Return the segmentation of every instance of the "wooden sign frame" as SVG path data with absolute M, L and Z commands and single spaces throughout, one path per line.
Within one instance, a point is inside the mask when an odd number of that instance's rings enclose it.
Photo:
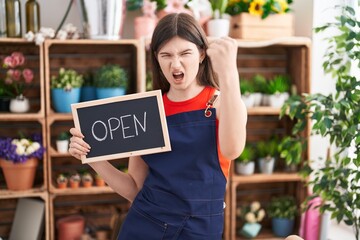
M 142 93 L 129 94 L 121 96 L 78 103 L 74 104 L 71 104 L 73 118 L 75 127 L 81 131 L 85 137 L 85 142 L 87 136 L 85 135 L 81 125 L 81 121 L 84 125 L 84 119 L 80 119 L 78 111 L 85 108 L 98 107 L 103 107 L 109 104 L 135 100 L 140 100 L 151 97 L 156 97 L 156 102 L 159 115 L 162 133 L 162 139 L 165 146 L 159 146 L 129 151 L 112 153 L 99 156 L 95 156 L 91 157 L 83 155 L 81 159 L 83 164 L 92 162 L 109 160 L 123 158 L 134 156 L 150 154 L 171 151 L 171 149 L 168 131 L 165 112 L 164 110 L 162 96 L 160 90 L 155 90 Z

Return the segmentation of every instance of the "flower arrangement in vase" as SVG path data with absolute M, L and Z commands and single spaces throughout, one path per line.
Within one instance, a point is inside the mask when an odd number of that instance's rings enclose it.
M 3 61 L 3 68 L 6 69 L 6 74 L 5 78 L 4 83 L 11 86 L 11 91 L 15 94 L 16 98 L 11 99 L 10 104 L 10 111 L 13 112 L 20 113 L 27 112 L 30 108 L 30 104 L 28 99 L 24 95 L 25 87 L 30 85 L 34 79 L 34 75 L 32 70 L 24 67 L 26 60 L 24 55 L 20 52 L 14 52 L 10 55 L 5 57 Z
M 78 188 L 80 185 L 81 180 L 81 176 L 77 173 L 73 173 L 69 178 L 70 187 L 73 188 Z
M 42 160 L 45 149 L 42 145 L 42 139 L 40 134 L 34 134 L 28 138 L 24 137 L 12 139 L 13 138 L 0 138 L 0 165 L 4 173 L 5 178 L 8 189 L 13 190 L 24 190 L 32 188 L 34 181 L 36 169 L 39 160 Z M 17 177 L 21 175 L 21 178 Z
M 261 206 L 260 202 L 256 201 L 254 201 L 247 205 L 244 205 L 238 208 L 237 209 L 236 215 L 244 221 L 244 224 L 239 233 L 247 238 L 253 238 L 257 236 L 261 229 L 261 227 L 260 223 L 264 218 L 266 214 L 264 209 Z
M 57 184 L 57 186 L 59 189 L 63 189 L 67 188 L 68 180 L 68 179 L 65 174 L 61 174 L 63 173 L 59 174 L 56 180 Z
M 87 188 L 92 186 L 93 182 L 93 178 L 91 174 L 87 172 L 86 172 L 82 174 L 81 178 L 83 187 L 86 187 Z

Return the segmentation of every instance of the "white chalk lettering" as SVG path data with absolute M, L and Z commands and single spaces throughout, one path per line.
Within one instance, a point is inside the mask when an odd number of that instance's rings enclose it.
M 130 127 L 127 126 L 127 127 L 124 126 L 124 122 L 123 119 L 129 117 L 131 117 L 131 115 L 124 115 L 126 116 L 121 116 L 120 118 L 122 126 L 122 132 L 124 140 L 126 138 L 134 137 L 136 135 L 133 135 L 125 136 L 125 129 L 129 129 Z
M 99 120 L 95 122 L 94 123 L 92 126 L 92 134 L 94 138 L 98 141 L 104 141 L 107 137 L 107 128 L 105 123 Z M 94 130 L 95 126 L 98 122 L 99 123 L 103 125 L 105 130 L 105 134 L 103 138 L 98 138 L 100 137 L 96 136 Z
M 147 130 L 147 123 L 146 125 L 147 117 L 147 112 L 144 112 L 141 118 L 137 116 L 129 114 L 118 117 L 120 118 L 114 117 L 110 117 L 107 121 L 107 123 L 100 120 L 94 122 L 91 129 L 93 138 L 98 141 L 103 141 L 107 139 L 109 134 L 110 140 L 114 140 L 119 135 L 124 139 L 131 138 L 139 136 L 139 130 L 145 133 Z M 104 135 L 99 137 L 99 131 L 101 135 L 104 130 Z M 121 128 L 121 133 L 116 133 L 120 130 Z
M 113 131 L 117 130 L 120 126 L 120 122 L 119 119 L 118 119 L 114 117 L 113 117 L 109 119 L 108 118 L 108 123 L 110 132 L 110 136 L 113 141 Z M 112 120 L 115 120 L 117 122 L 117 126 L 114 128 L 112 128 L 111 123 Z
M 144 112 L 143 124 L 141 124 L 136 116 L 134 114 L 134 123 L 136 134 L 137 136 L 138 134 L 138 130 L 137 125 L 139 125 L 143 131 L 144 132 L 146 132 L 146 114 L 148 113 Z

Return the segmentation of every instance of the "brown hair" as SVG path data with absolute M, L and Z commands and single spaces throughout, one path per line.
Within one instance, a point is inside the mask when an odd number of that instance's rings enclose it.
M 153 89 L 161 89 L 163 93 L 169 92 L 170 85 L 162 72 L 156 56 L 160 48 L 172 38 L 177 36 L 193 43 L 201 50 L 205 52 L 208 47 L 208 42 L 204 32 L 197 22 L 191 15 L 184 13 L 175 13 L 164 16 L 158 23 L 153 33 L 153 34 L 150 46 L 151 52 L 151 58 L 152 64 L 151 64 L 153 79 Z M 197 76 L 197 80 L 200 85 L 214 87 L 218 89 L 218 81 L 213 71 L 210 60 L 206 55 L 200 66 Z

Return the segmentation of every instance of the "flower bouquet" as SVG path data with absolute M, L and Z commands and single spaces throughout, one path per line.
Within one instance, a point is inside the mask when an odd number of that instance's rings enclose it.
M 4 173 L 5 178 L 8 189 L 13 190 L 24 190 L 32 188 L 34 181 L 35 176 L 36 168 L 38 164 L 38 160 L 43 158 L 43 156 L 45 149 L 42 145 L 42 140 L 41 135 L 35 134 L 28 138 L 23 137 L 16 139 L 8 138 L 0 138 L 0 165 Z
M 7 85 L 11 86 L 11 91 L 15 93 L 16 99 L 13 99 L 10 105 L 10 111 L 15 112 L 27 112 L 30 108 L 28 99 L 24 97 L 24 93 L 25 87 L 30 85 L 33 81 L 34 75 L 32 70 L 28 68 L 24 68 L 25 60 L 24 55 L 20 52 L 14 52 L 10 55 L 5 57 L 3 61 L 3 68 L 6 69 L 6 74 L 4 82 Z M 16 103 L 18 103 L 18 108 L 16 107 Z
M 260 223 L 264 218 L 266 214 L 264 209 L 260 207 L 262 206 L 261 205 L 258 201 L 254 201 L 249 205 L 245 205 L 237 209 L 237 216 L 243 220 L 245 222 L 243 226 L 240 231 L 241 232 L 239 233 L 247 238 L 252 238 L 256 237 L 261 229 L 261 227 Z

